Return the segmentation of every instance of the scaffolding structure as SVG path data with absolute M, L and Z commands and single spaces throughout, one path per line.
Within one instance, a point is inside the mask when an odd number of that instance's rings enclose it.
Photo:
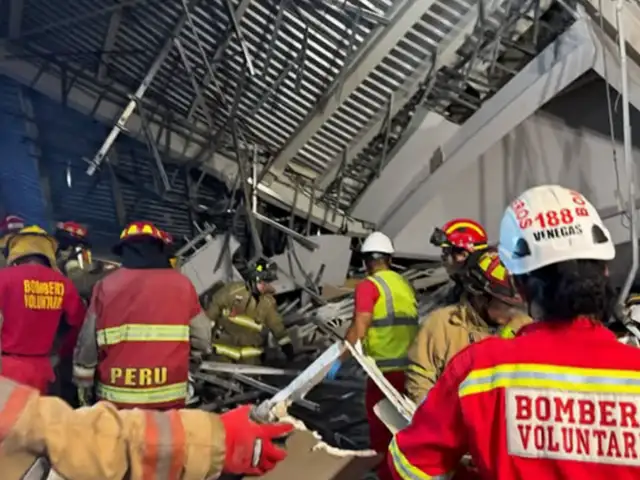
M 569 26 L 572 20 L 554 0 L 403 0 L 399 1 L 247 0 L 175 0 L 168 2 L 133 0 L 106 5 L 87 0 L 81 8 L 26 0 L 12 0 L 6 26 L 7 38 L 0 51 L 5 62 L 28 62 L 27 86 L 44 89 L 45 79 L 58 79 L 60 99 L 75 107 L 78 103 L 96 118 L 111 122 L 112 129 L 93 157 L 87 159 L 87 173 L 92 176 L 109 161 L 111 148 L 121 132 L 145 141 L 155 161 L 155 186 L 158 196 L 171 195 L 171 179 L 164 166 L 176 161 L 191 171 L 201 171 L 189 185 L 189 206 L 196 210 L 202 203 L 198 191 L 208 175 L 213 175 L 233 186 L 241 163 L 257 165 L 256 192 L 261 199 L 286 208 L 313 223 L 339 232 L 362 233 L 371 227 L 350 217 L 350 210 L 370 182 L 378 176 L 426 111 L 435 111 L 458 124 L 464 121 L 552 40 Z

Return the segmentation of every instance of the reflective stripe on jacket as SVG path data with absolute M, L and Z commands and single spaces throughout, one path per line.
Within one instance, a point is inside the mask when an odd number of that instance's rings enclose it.
M 41 396 L 34 390 L 0 377 L 0 477 L 4 480 L 41 480 L 48 465 L 42 460 L 46 456 L 57 473 L 64 479 L 105 479 L 114 480 L 172 479 L 193 480 L 205 478 L 216 478 L 220 475 L 225 455 L 225 434 L 223 424 L 217 415 L 195 410 L 175 410 L 168 412 L 158 412 L 137 410 L 119 411 L 104 401 L 92 407 L 74 410 L 61 399 Z
M 179 408 L 184 406 L 187 394 L 189 364 L 191 324 L 195 318 L 206 319 L 202 313 L 195 290 L 188 279 L 174 269 L 134 270 L 121 268 L 98 283 L 95 288 L 87 326 L 95 325 L 93 333 L 94 350 L 91 349 L 91 332 L 82 332 L 74 360 L 76 383 L 89 376 L 82 370 L 95 366 L 91 360 L 97 349 L 99 361 L 97 368 L 97 393 L 99 398 L 110 401 L 122 408 L 140 407 L 158 409 Z
M 378 366 L 382 371 L 401 370 L 408 366 L 407 351 L 418 330 L 418 322 L 417 303 L 413 289 L 402 276 L 392 270 L 385 270 L 367 278 L 375 284 L 379 292 L 379 297 L 374 307 L 372 323 L 363 342 L 366 354 L 375 359 Z
M 251 347 L 260 348 L 264 346 L 266 332 L 270 331 L 280 346 L 290 343 L 290 339 L 284 326 L 282 318 L 278 312 L 276 302 L 273 296 L 268 294 L 262 294 L 257 301 L 243 282 L 233 282 L 226 285 L 215 293 L 207 310 L 207 315 L 215 323 L 217 336 L 225 338 L 217 343 L 230 347 Z
M 477 342 L 491 335 L 492 330 L 467 302 L 465 300 L 460 304 L 441 308 L 431 311 L 421 325 L 408 351 L 409 365 L 406 377 L 406 391 L 410 399 L 417 404 L 421 402 L 440 376 L 452 357 L 472 343 Z
M 479 478 L 499 480 L 578 479 L 599 479 L 634 480 L 640 478 L 640 442 L 637 437 L 640 423 L 640 350 L 619 343 L 612 332 L 590 317 L 571 320 L 542 321 L 525 327 L 512 339 L 489 338 L 464 350 L 453 359 L 424 402 L 417 409 L 409 426 L 397 433 L 390 447 L 389 465 L 396 480 L 425 479 L 455 471 L 462 455 L 468 451 L 479 470 Z

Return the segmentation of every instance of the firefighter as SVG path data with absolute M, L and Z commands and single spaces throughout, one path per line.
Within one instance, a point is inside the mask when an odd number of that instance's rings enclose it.
M 20 217 L 13 215 L 7 215 L 0 223 L 0 248 L 4 250 L 7 242 L 10 237 L 22 229 L 26 227 L 25 221 Z M 6 266 L 6 260 L 3 254 L 0 258 L 0 268 Z
M 158 409 L 183 408 L 186 400 L 191 346 L 191 358 L 207 355 L 211 350 L 211 332 L 209 320 L 201 309 L 196 291 L 188 278 L 171 268 L 167 248 L 167 235 L 149 222 L 134 222 L 126 227 L 113 251 L 121 257 L 122 267 L 103 279 L 95 286 L 85 325 L 81 332 L 74 356 L 74 378 L 83 402 L 87 402 L 95 380 L 96 394 L 99 399 L 110 401 L 120 408 L 140 407 Z
M 59 399 L 40 396 L 34 390 L 0 377 L 0 468 L 3 480 L 19 479 L 32 480 L 45 478 L 48 469 L 44 459 L 48 459 L 57 475 L 48 478 L 87 479 L 97 480 L 144 479 L 198 480 L 206 478 L 218 478 L 222 471 L 233 474 L 261 476 L 271 470 L 286 457 L 286 452 L 274 444 L 273 440 L 289 433 L 293 427 L 288 424 L 256 424 L 249 418 L 250 406 L 243 406 L 220 415 L 194 410 L 172 410 L 168 412 L 151 412 L 143 410 L 120 412 L 107 402 L 102 402 L 89 409 L 73 410 Z
M 640 426 L 640 350 L 617 341 L 614 334 L 603 325 L 612 315 L 616 295 L 610 284 L 607 262 L 615 257 L 615 247 L 610 234 L 593 205 L 579 193 L 554 184 L 531 188 L 522 194 L 507 208 L 501 224 L 499 249 L 500 257 L 535 316 L 537 322 L 526 327 L 513 339 L 492 338 L 472 346 L 454 358 L 425 401 L 417 410 L 409 427 L 398 433 L 390 447 L 389 463 L 398 478 L 443 478 L 451 473 L 463 455 L 469 450 L 482 478 L 491 479 L 635 479 L 640 477 L 640 442 L 637 437 Z
M 488 248 L 488 238 L 484 227 L 474 220 L 465 218 L 456 218 L 444 224 L 442 228 L 435 228 L 430 239 L 430 243 L 435 246 L 441 248 L 441 259 L 451 279 L 451 283 L 438 305 L 442 306 L 451 305 L 459 302 L 464 291 L 462 280 L 464 276 L 464 270 L 467 259 L 471 253 Z
M 89 303 L 93 286 L 100 277 L 92 273 L 91 268 L 92 264 L 91 253 L 87 229 L 76 222 L 69 221 L 57 223 L 54 235 L 58 243 L 58 248 L 56 253 L 58 267 L 74 284 L 85 304 Z M 76 389 L 72 379 L 72 373 L 73 353 L 77 338 L 68 336 L 61 344 L 58 355 L 52 358 L 55 367 L 56 381 L 52 388 L 52 393 L 61 397 L 74 408 L 80 405 Z
M 249 364 L 260 364 L 265 352 L 265 334 L 270 331 L 288 360 L 294 360 L 294 350 L 280 315 L 277 310 L 277 305 L 273 295 L 275 291 L 269 283 L 277 279 L 277 275 L 274 266 L 264 261 L 258 261 L 255 266 L 250 266 L 245 276 L 246 282 L 231 282 L 215 293 L 207 310 L 207 314 L 214 324 L 214 350 L 220 360 L 238 362 Z
M 513 280 L 500 261 L 496 248 L 490 248 L 471 254 L 461 282 L 465 290 L 461 303 L 433 311 L 422 324 L 420 330 L 409 351 L 410 364 L 408 369 L 406 388 L 408 396 L 417 404 L 423 400 L 451 359 L 468 345 L 496 333 L 504 338 L 512 338 L 521 327 L 531 322 L 525 311 L 526 306 L 516 289 Z
M 57 268 L 55 255 L 57 244 L 55 239 L 38 226 L 29 226 L 12 235 L 5 247 L 4 252 L 8 266 L 0 271 L 0 310 L 2 314 L 2 331 L 0 335 L 0 345 L 2 352 L 2 375 L 31 386 L 44 393 L 55 377 L 50 357 L 54 350 L 56 336 L 60 334 L 75 339 L 82 325 L 85 314 L 85 307 L 71 281 L 62 275 Z
M 403 277 L 391 269 L 391 259 L 394 252 L 392 241 L 381 232 L 374 232 L 366 238 L 361 250 L 368 276 L 355 287 L 354 298 L 355 308 L 353 321 L 346 334 L 346 340 L 355 345 L 362 340 L 365 353 L 374 359 L 387 380 L 400 392 L 404 392 L 405 384 L 405 372 L 408 365 L 407 351 L 418 330 L 418 320 L 417 303 L 413 288 Z M 366 384 L 365 405 L 369 425 L 370 443 L 371 448 L 380 453 L 385 453 L 391 440 L 391 434 L 374 412 L 374 406 L 385 397 L 381 391 L 372 380 L 368 379 Z M 328 374 L 328 379 L 334 379 L 348 354 L 346 352 L 343 358 L 333 364 Z M 387 466 L 383 462 L 378 469 L 379 480 L 391 479 Z
M 92 264 L 91 245 L 88 238 L 88 232 L 86 228 L 75 222 L 69 221 L 57 223 L 55 235 L 59 245 L 57 255 L 59 268 L 63 273 L 73 281 L 81 296 L 88 303 L 91 298 L 92 289 L 95 284 L 101 277 L 91 274 L 92 270 Z

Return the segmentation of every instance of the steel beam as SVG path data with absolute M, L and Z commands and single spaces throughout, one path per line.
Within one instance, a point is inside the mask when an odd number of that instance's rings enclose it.
M 380 222 L 379 228 L 393 238 L 398 235 L 413 218 L 444 188 L 448 188 L 461 172 L 479 159 L 481 155 L 510 131 L 593 66 L 596 49 L 586 20 L 580 20 L 551 44 L 523 69 L 493 97 L 482 106 L 436 153 L 442 155 L 443 163 L 432 173 L 428 170 L 413 182 Z
M 343 69 L 343 73 L 336 78 L 318 103 L 318 108 L 313 110 L 272 160 L 263 169 L 261 177 L 268 171 L 282 178 L 285 169 L 288 164 L 310 139 L 335 112 L 341 104 L 381 62 L 404 36 L 409 29 L 427 12 L 435 0 L 404 0 L 395 2 L 389 15 L 390 21 L 388 25 L 373 32 L 366 44 L 361 46 L 357 53 Z
M 117 35 L 123 16 L 123 10 L 119 9 L 112 13 L 110 19 L 107 31 L 103 43 L 98 70 L 98 78 L 101 82 L 106 78 L 107 70 L 107 61 L 109 54 L 114 48 Z
M 211 82 L 215 82 L 215 73 L 220 64 L 225 51 L 232 39 L 234 34 L 233 25 L 230 24 L 225 34 L 224 40 L 220 42 L 211 58 L 207 63 L 207 71 L 200 85 L 201 91 L 206 91 Z M 237 8 L 235 9 L 234 16 L 236 24 L 240 24 L 252 0 L 242 0 Z M 190 121 L 197 108 L 198 104 L 196 98 L 189 109 L 188 118 Z M 216 89 L 219 90 L 218 85 L 216 85 Z
M 191 0 L 186 11 L 180 17 L 160 50 L 142 81 L 131 97 L 129 102 L 120 115 L 118 119 L 102 145 L 92 160 L 87 170 L 87 175 L 93 175 L 97 170 L 120 133 L 124 130 L 129 119 L 141 100 L 150 85 L 172 50 L 174 38 L 179 36 L 188 19 L 188 9 L 194 8 L 201 0 Z
M 8 38 L 12 40 L 16 39 L 20 36 L 21 32 L 23 12 L 24 6 L 24 0 L 10 0 L 9 23 Z
M 390 104 L 386 110 L 381 110 L 368 126 L 366 131 L 356 137 L 355 142 L 348 146 L 345 154 L 340 154 L 334 158 L 317 182 L 320 192 L 326 191 L 339 174 L 341 165 L 349 165 L 370 143 L 381 131 L 384 127 L 387 116 L 392 120 L 421 87 L 425 76 L 430 71 L 435 76 L 442 67 L 453 64 L 457 57 L 457 52 L 472 33 L 477 24 L 479 13 L 478 8 L 472 8 L 458 23 L 457 28 L 453 29 L 441 43 L 438 51 L 431 62 L 425 62 L 422 66 L 422 74 L 417 73 L 408 78 L 397 94 L 390 99 Z M 499 4 L 495 4 L 497 9 Z
M 616 90 L 620 93 L 622 79 L 620 65 L 620 60 L 616 44 L 610 37 L 600 30 L 596 23 L 591 22 L 594 42 L 596 49 L 596 56 L 593 68 L 595 72 L 599 75 Z M 629 90 L 629 99 L 631 104 L 640 112 L 640 68 L 636 62 L 628 62 Z M 628 40 L 632 39 L 631 31 L 629 33 Z M 636 47 L 640 47 L 640 43 L 636 43 Z
M 0 72 L 18 82 L 35 90 L 56 101 L 61 101 L 60 90 L 60 79 L 50 70 L 46 71 L 35 65 L 19 58 L 7 58 L 7 52 L 0 47 Z M 121 105 L 76 84 L 69 91 L 67 97 L 68 105 L 75 110 L 90 116 L 107 125 L 112 125 L 122 110 Z M 295 189 L 289 184 L 279 181 L 265 180 L 258 185 L 258 191 L 261 199 L 285 209 L 290 209 L 295 195 Z M 207 140 L 195 133 L 194 141 L 175 131 L 168 131 L 170 152 L 174 161 L 183 161 L 196 156 Z M 231 188 L 237 173 L 237 164 L 228 157 L 217 153 L 206 156 L 201 169 L 223 181 Z M 306 196 L 300 195 L 295 208 L 295 213 L 305 218 L 309 211 L 314 222 L 322 223 L 326 211 L 325 207 L 315 204 Z M 134 112 L 127 123 L 126 134 L 144 142 L 145 140 L 140 117 Z M 365 235 L 370 231 L 360 222 L 347 217 L 346 226 L 352 235 Z M 325 227 L 334 232 L 340 230 L 344 216 L 340 212 L 334 222 L 326 222 Z M 153 119 L 149 119 L 149 128 L 154 137 L 163 129 L 162 125 Z M 124 87 L 113 84 L 114 91 L 126 91 Z M 206 124 L 196 124 L 199 130 L 206 131 Z

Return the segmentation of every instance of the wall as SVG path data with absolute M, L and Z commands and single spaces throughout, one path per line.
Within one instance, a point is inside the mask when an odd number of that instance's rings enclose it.
M 166 169 L 171 185 L 171 191 L 165 196 L 154 191 L 155 162 L 146 145 L 122 134 L 109 153 L 109 161 L 92 177 L 86 176 L 87 160 L 93 157 L 111 129 L 72 109 L 24 87 L 0 75 L 0 199 L 2 203 L 0 214 L 6 212 L 25 216 L 29 222 L 50 225 L 58 221 L 73 220 L 88 226 L 92 244 L 100 250 L 106 249 L 117 240 L 124 221 L 150 220 L 179 238 L 193 235 L 192 217 L 187 206 L 187 191 L 185 170 L 167 164 Z M 224 184 L 208 176 L 199 192 L 198 202 L 214 209 L 226 196 L 227 190 Z M 26 142 L 25 114 L 21 109 L 19 90 L 32 108 L 31 117 L 38 136 Z M 40 152 L 40 161 L 29 152 L 30 147 L 37 147 Z M 243 232 L 236 232 L 240 239 L 244 239 Z M 121 211 L 119 219 L 117 203 Z
M 12 214 L 21 216 L 29 223 L 48 227 L 48 220 L 40 182 L 36 158 L 32 153 L 31 145 L 27 140 L 26 124 L 22 111 L 19 94 L 22 87 L 15 82 L 4 77 L 0 76 L 0 185 L 1 215 Z
M 412 183 L 424 168 L 428 168 L 432 152 L 451 137 L 459 129 L 458 125 L 450 122 L 440 115 L 429 112 L 424 119 L 410 135 L 405 144 L 401 146 L 389 163 L 382 171 L 380 175 L 367 189 L 357 203 L 353 211 L 354 217 L 376 224 L 382 221 L 386 217 L 403 190 L 411 188 Z
M 626 186 L 621 143 L 616 144 L 619 167 L 617 177 L 613 157 L 613 148 L 609 134 L 605 83 L 599 79 L 577 87 L 553 99 L 540 111 L 519 125 L 469 167 L 451 184 L 442 186 L 442 193 L 424 206 L 422 210 L 394 239 L 397 251 L 407 255 L 437 255 L 438 251 L 427 243 L 434 227 L 453 217 L 464 216 L 475 218 L 484 223 L 491 237 L 496 238 L 504 207 L 520 192 L 534 185 L 556 183 L 582 191 L 601 211 L 612 213 L 620 212 L 620 187 L 626 194 Z M 617 215 L 607 221 L 616 242 L 626 242 L 629 234 Z M 634 139 L 636 165 L 640 157 L 640 136 L 635 132 Z M 616 137 L 621 137 L 618 107 L 615 122 Z M 632 110 L 632 125 L 640 123 L 640 113 Z M 623 183 L 619 187 L 618 176 Z

